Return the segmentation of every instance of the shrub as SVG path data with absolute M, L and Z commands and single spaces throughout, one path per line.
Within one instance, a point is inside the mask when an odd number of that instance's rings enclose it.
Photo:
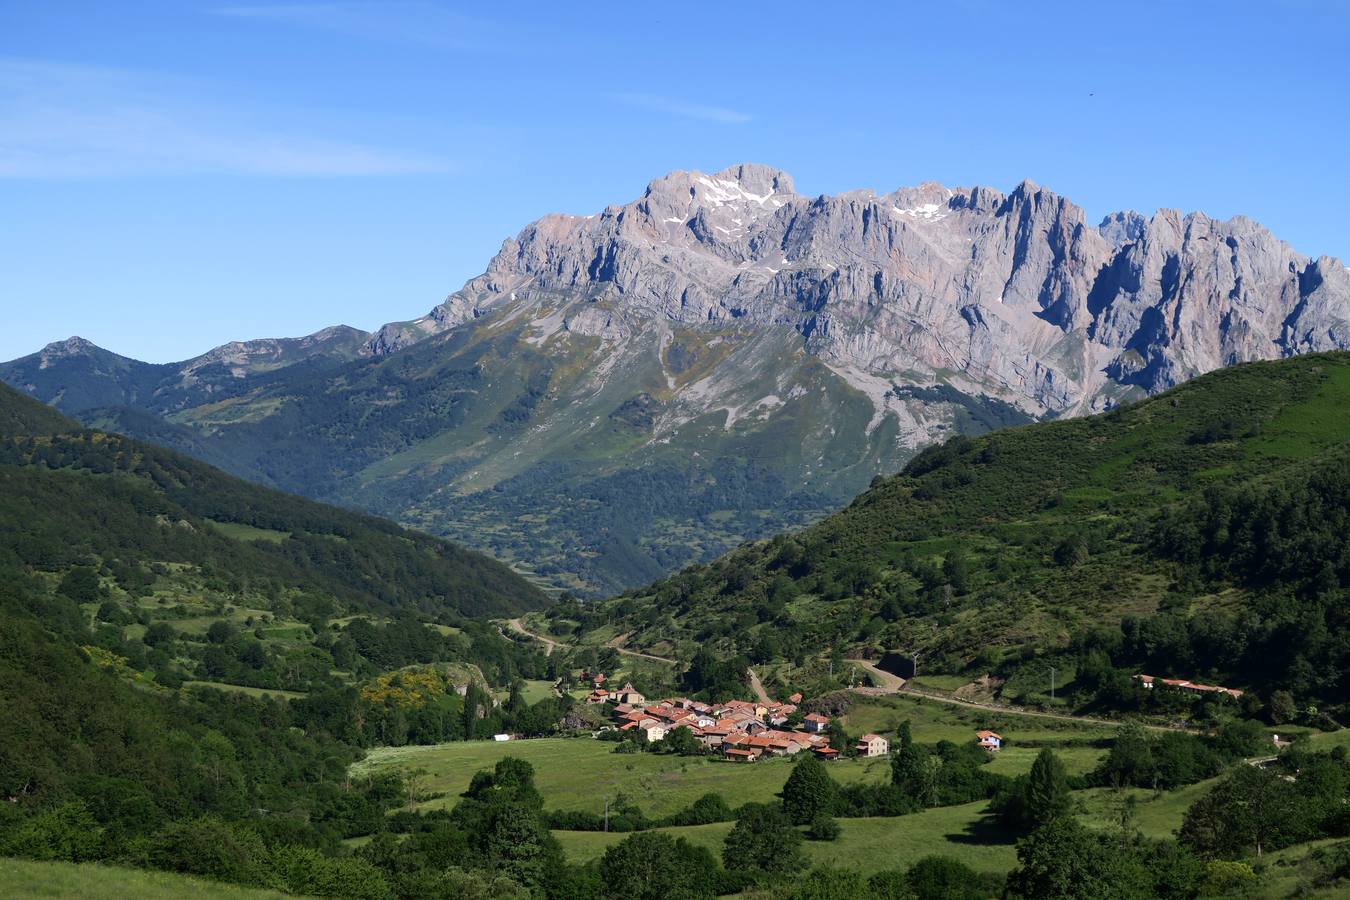
M 815 841 L 832 841 L 837 839 L 842 831 L 839 824 L 827 814 L 821 813 L 812 820 L 806 833 L 808 838 Z

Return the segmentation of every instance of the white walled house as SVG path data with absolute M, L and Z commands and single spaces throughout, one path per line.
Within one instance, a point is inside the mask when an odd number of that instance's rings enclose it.
M 861 737 L 856 747 L 858 754 L 867 758 L 885 756 L 889 751 L 889 742 L 885 737 L 869 732 Z

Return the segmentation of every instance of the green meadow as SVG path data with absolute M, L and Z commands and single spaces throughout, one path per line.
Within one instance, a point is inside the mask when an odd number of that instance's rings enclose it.
M 476 771 L 492 768 L 498 760 L 508 755 L 527 761 L 534 767 L 536 784 L 548 809 L 603 812 L 606 798 L 612 801 L 621 795 L 655 818 L 682 810 L 705 793 L 717 792 L 732 805 L 773 800 L 789 775 L 793 761 L 773 758 L 752 764 L 737 764 L 714 759 L 670 756 L 647 753 L 615 754 L 615 744 L 586 738 L 549 738 L 508 742 L 472 741 L 418 747 L 376 748 L 354 769 L 358 773 L 396 769 L 425 771 L 424 789 L 445 795 L 420 805 L 424 808 L 453 807 Z M 829 765 L 832 774 L 841 784 L 861 780 L 880 781 L 890 778 L 888 759 L 841 761 Z
M 0 891 L 7 900 L 29 900 L 33 898 L 134 898 L 138 900 L 178 900 L 182 898 L 201 898 L 205 900 L 279 900 L 290 895 L 273 891 L 248 888 L 164 872 L 133 869 L 88 863 L 40 862 L 0 857 Z
M 1116 730 L 1114 726 L 988 710 L 948 703 L 911 695 L 899 694 L 874 697 L 858 697 L 843 720 L 850 733 L 874 732 L 891 735 L 902 722 L 908 720 L 915 740 L 921 743 L 934 743 L 945 740 L 960 743 L 973 742 L 978 729 L 994 730 L 1004 737 L 1007 744 L 992 764 L 1005 774 L 1016 774 L 1029 770 L 1034 748 L 1049 747 L 1059 754 L 1071 772 L 1079 773 L 1089 771 L 1106 751 L 1095 745 L 1114 738 Z
M 906 867 L 927 855 L 942 854 L 957 857 L 976 870 L 1003 873 L 1016 865 L 1014 839 L 985 816 L 986 801 L 929 810 L 903 817 L 840 819 L 841 835 L 835 842 L 806 842 L 804 846 L 812 865 L 836 866 L 867 873 Z M 627 835 L 610 833 L 554 831 L 555 835 L 572 861 L 583 862 L 600 857 L 607 848 Z M 660 830 L 705 847 L 720 857 L 724 839 L 734 823 L 717 823 Z

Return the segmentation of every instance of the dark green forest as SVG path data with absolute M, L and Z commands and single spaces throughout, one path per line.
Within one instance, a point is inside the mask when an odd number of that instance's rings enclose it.
M 0 421 L 7 430 L 0 445 L 0 525 L 7 537 L 0 549 L 0 561 L 57 572 L 91 558 L 116 559 L 128 567 L 150 562 L 187 562 L 234 579 L 273 587 L 303 584 L 344 604 L 373 611 L 416 610 L 426 614 L 514 614 L 546 605 L 546 595 L 501 564 L 481 555 L 372 517 L 305 500 L 240 480 L 180 454 L 120 436 L 87 430 L 9 388 L 0 385 Z M 219 523 L 235 523 L 285 534 L 281 541 L 235 540 L 213 526 Z

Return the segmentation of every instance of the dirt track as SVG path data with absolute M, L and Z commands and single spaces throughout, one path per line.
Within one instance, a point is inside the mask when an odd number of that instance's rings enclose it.
M 864 660 L 855 659 L 847 661 L 866 670 L 881 686 L 873 687 L 855 688 L 853 692 L 871 696 L 903 694 L 954 706 L 1032 717 L 1076 722 L 1102 726 L 1119 727 L 1122 722 L 1096 718 L 1047 712 L 996 704 L 964 700 L 915 688 L 907 687 L 905 679 L 880 669 L 874 663 Z M 1147 729 L 1157 731 L 1190 731 L 1179 727 L 1159 725 L 1144 725 Z
M 747 671 L 749 682 L 756 700 L 762 703 L 768 704 L 773 702 L 769 697 L 760 680 L 752 668 L 748 668 Z
M 525 627 L 521 618 L 506 620 L 502 623 L 518 634 L 534 639 L 544 644 L 546 648 L 545 655 L 552 655 L 555 649 L 567 646 L 561 642 L 546 636 L 530 631 Z M 606 646 L 611 648 L 624 655 L 645 659 L 669 665 L 675 665 L 677 661 L 668 658 L 626 649 L 621 644 L 629 635 L 623 633 L 607 642 Z

